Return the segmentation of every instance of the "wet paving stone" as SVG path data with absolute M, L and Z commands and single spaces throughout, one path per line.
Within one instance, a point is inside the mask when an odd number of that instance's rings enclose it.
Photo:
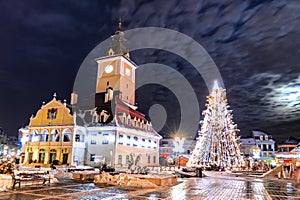
M 91 183 L 89 184 L 83 184 L 71 186 L 69 187 L 72 189 L 84 191 L 99 190 L 100 188 Z
M 117 195 L 113 195 L 108 193 L 98 192 L 93 192 L 95 193 L 84 195 L 80 195 L 75 198 L 78 200 L 95 200 L 104 199 L 110 197 L 119 196 Z
M 126 200 L 142 199 L 173 200 L 194 200 L 203 199 L 207 200 L 224 199 L 236 200 L 277 199 L 300 200 L 300 189 L 296 183 L 290 183 L 286 181 L 276 180 L 268 180 L 248 178 L 232 177 L 219 177 L 217 173 L 216 176 L 212 176 L 204 178 L 178 179 L 182 182 L 178 184 L 170 187 L 158 187 L 153 189 L 125 188 L 120 188 L 107 185 L 96 184 L 89 182 L 82 182 L 65 179 L 56 184 L 52 184 L 49 186 L 26 186 L 19 189 L 10 190 L 7 192 L 0 192 L 0 200 L 4 199 L 11 200 L 29 200 L 33 199 L 46 200 L 96 200 L 100 199 L 111 200 L 115 199 Z
M 13 194 L 1 195 L 0 198 L 2 200 L 28 200 L 39 199 L 42 197 L 40 196 L 30 194 L 14 193 Z
M 76 190 L 64 188 L 52 188 L 52 189 L 36 190 L 31 192 L 31 193 L 43 195 L 52 196 L 61 195 L 66 193 L 70 193 L 79 192 Z

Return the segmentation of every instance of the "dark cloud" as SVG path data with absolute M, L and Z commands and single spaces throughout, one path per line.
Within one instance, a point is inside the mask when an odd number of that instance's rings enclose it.
M 37 110 L 41 102 L 51 98 L 51 93 L 57 91 L 60 98 L 68 98 L 78 69 L 85 56 L 100 42 L 109 37 L 114 31 L 119 17 L 124 20 L 124 29 L 149 26 L 170 28 L 181 32 L 191 37 L 200 43 L 212 57 L 221 72 L 228 93 L 227 96 L 236 122 L 244 135 L 248 134 L 251 129 L 259 129 L 279 137 L 283 135 L 292 135 L 299 137 L 300 92 L 299 64 L 300 42 L 298 38 L 300 30 L 300 2 L 296 0 L 286 1 L 275 1 L 267 0 L 255 1 L 251 0 L 245 1 L 232 0 L 216 1 L 207 0 L 197 1 L 166 1 L 162 4 L 160 0 L 137 1 L 114 1 L 105 3 L 101 1 L 81 1 L 1 1 L 0 6 L 1 15 L 0 48 L 0 88 L 3 95 L 0 106 L 1 111 L 0 123 L 9 134 L 14 134 L 19 126 L 27 123 L 29 115 Z M 201 109 L 204 109 L 205 98 L 208 94 L 205 84 L 200 75 L 193 71 L 187 62 L 165 52 L 146 50 L 132 53 L 132 59 L 138 64 L 150 62 L 156 62 L 168 65 L 182 73 L 197 92 Z M 172 104 L 172 94 L 168 94 L 167 90 L 160 88 L 153 91 L 155 102 L 170 102 L 168 110 L 176 106 L 176 102 Z M 176 124 L 177 113 L 173 115 L 174 119 L 170 124 Z M 142 108 L 146 114 L 148 107 L 145 103 Z M 140 101 L 147 102 L 139 97 Z

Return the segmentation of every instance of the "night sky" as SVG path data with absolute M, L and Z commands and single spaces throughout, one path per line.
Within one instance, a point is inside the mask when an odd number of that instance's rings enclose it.
M 262 130 L 280 140 L 291 135 L 300 138 L 300 5 L 300 0 L 247 0 L 224 0 L 162 1 L 158 0 L 138 1 L 113 1 L 51 0 L 35 1 L 31 0 L 21 1 L 11 0 L 9 1 L 0 1 L 0 89 L 1 93 L 0 116 L 0 125 L 8 135 L 16 135 L 19 128 L 27 124 L 31 115 L 36 113 L 43 101 L 51 101 L 53 93 L 57 93 L 59 99 L 69 99 L 77 72 L 83 60 L 92 49 L 115 32 L 119 18 L 123 20 L 123 30 L 142 27 L 162 27 L 176 30 L 191 37 L 204 47 L 216 64 L 222 76 L 227 92 L 227 98 L 233 112 L 234 118 L 243 136 L 249 135 L 252 130 Z M 193 72 L 186 61 L 167 52 L 158 50 L 146 49 L 132 52 L 131 58 L 137 65 L 152 62 L 165 64 L 182 73 L 196 91 L 200 109 L 199 113 L 203 111 L 208 92 L 205 83 L 199 74 Z M 137 90 L 137 98 L 141 111 L 147 114 L 148 104 L 153 104 L 152 100 L 167 107 L 168 115 L 167 126 L 160 132 L 164 135 L 172 135 L 172 126 L 176 127 L 177 118 L 181 115 L 176 110 L 178 103 L 170 91 L 165 88 L 150 85 Z M 151 98 L 143 99 L 146 91 L 151 91 Z

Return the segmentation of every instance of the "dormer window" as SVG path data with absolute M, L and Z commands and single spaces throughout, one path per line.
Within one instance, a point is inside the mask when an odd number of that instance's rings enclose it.
M 47 118 L 48 119 L 52 120 L 55 119 L 56 119 L 57 111 L 57 109 L 55 108 L 50 108 L 52 109 L 48 109 Z
M 263 140 L 263 136 L 261 134 L 260 138 L 261 142 Z
M 267 135 L 265 136 L 265 140 L 268 140 L 269 139 Z

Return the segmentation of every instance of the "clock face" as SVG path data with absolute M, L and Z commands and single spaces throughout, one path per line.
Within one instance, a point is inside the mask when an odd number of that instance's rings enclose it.
M 113 70 L 113 66 L 111 65 L 107 65 L 105 68 L 105 72 L 107 73 L 111 73 Z

